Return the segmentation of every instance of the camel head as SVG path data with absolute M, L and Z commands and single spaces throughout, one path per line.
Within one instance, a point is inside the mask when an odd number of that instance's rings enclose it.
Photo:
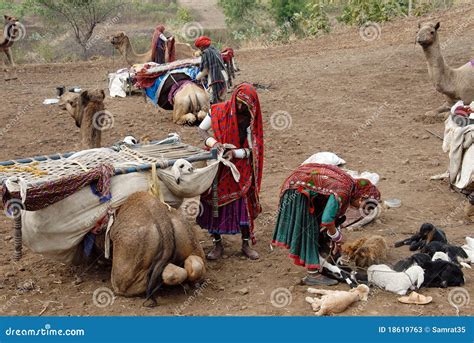
M 416 38 L 416 42 L 422 46 L 425 49 L 429 47 L 438 40 L 437 31 L 440 26 L 440 22 L 427 22 L 423 24 L 419 23 L 419 26 L 418 24 L 419 29 Z
M 76 126 L 80 128 L 80 121 L 78 121 L 79 117 L 78 105 L 79 101 L 79 96 L 81 96 L 77 93 L 69 92 L 67 92 L 62 95 L 58 104 L 58 105 L 61 110 L 65 110 L 74 120 L 75 118 Z
M 111 36 L 110 37 L 110 41 L 113 46 L 117 49 L 118 49 L 125 44 L 127 38 L 128 38 L 125 32 L 119 32 Z
M 20 23 L 18 19 L 17 18 L 12 16 L 4 15 L 5 23 L 5 28 L 7 32 L 7 36 L 13 39 L 17 38 L 20 33 L 20 29 L 19 27 Z
M 86 111 L 94 113 L 98 111 L 103 110 L 104 106 L 103 103 L 105 96 L 104 90 L 84 90 L 80 94 L 76 93 L 68 92 L 61 96 L 60 100 L 58 104 L 61 110 L 66 110 L 75 121 L 77 127 L 80 128 L 82 123 L 82 119 Z

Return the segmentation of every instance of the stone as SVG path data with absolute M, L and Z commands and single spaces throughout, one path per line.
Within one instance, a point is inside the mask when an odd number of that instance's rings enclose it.
M 83 283 L 83 279 L 81 277 L 77 277 L 73 282 L 74 285 L 78 285 L 82 283 Z
M 238 289 L 238 293 L 242 295 L 245 295 L 249 293 L 249 289 L 247 288 L 243 288 L 239 290 Z

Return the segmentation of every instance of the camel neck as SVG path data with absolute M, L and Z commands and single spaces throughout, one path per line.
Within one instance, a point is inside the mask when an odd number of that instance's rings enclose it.
M 128 37 L 127 37 L 124 45 L 122 45 L 123 53 L 126 57 L 135 55 L 135 53 L 131 45 L 131 43 Z
M 444 88 L 449 87 L 452 77 L 452 69 L 447 65 L 443 56 L 441 52 L 440 46 L 438 41 L 435 41 L 432 45 L 427 48 L 423 48 L 425 55 L 429 71 L 430 76 L 435 85 L 438 87 Z

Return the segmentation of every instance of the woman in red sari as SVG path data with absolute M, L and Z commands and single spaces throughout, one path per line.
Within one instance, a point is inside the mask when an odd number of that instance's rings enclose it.
M 199 225 L 213 236 L 214 248 L 206 257 L 211 260 L 219 259 L 223 254 L 222 234 L 233 234 L 242 233 L 242 251 L 249 259 L 259 259 L 258 253 L 250 247 L 249 240 L 255 245 L 254 226 L 254 220 L 261 211 L 259 196 L 262 177 L 264 147 L 262 118 L 258 96 L 255 87 L 244 82 L 236 88 L 229 101 L 212 105 L 210 113 L 203 121 L 199 127 L 199 131 L 208 148 L 217 148 L 221 153 L 224 149 L 223 144 L 232 144 L 235 148 L 226 150 L 224 156 L 232 161 L 240 172 L 240 180 L 236 183 L 229 168 L 222 166 L 217 175 L 215 185 L 206 193 L 201 196 L 201 201 L 203 209 L 197 219 Z M 209 135 L 208 130 L 212 128 L 213 136 Z

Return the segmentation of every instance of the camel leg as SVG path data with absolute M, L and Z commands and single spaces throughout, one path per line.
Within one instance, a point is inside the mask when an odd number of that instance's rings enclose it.
M 197 117 L 199 121 L 200 121 L 204 120 L 207 115 L 207 112 L 201 110 L 201 111 L 198 112 Z
M 198 281 L 202 279 L 206 271 L 205 266 L 205 264 L 202 258 L 198 256 L 192 255 L 191 255 L 185 260 L 184 267 L 187 273 L 188 281 L 195 282 L 193 281 Z
M 166 285 L 173 286 L 178 285 L 184 282 L 188 278 L 188 274 L 186 270 L 171 263 L 169 263 L 165 268 L 162 273 L 163 283 Z
M 429 111 L 425 113 L 425 116 L 434 117 L 435 117 L 443 113 L 448 112 L 450 111 L 452 106 L 454 105 L 456 101 L 455 99 L 447 98 L 446 102 L 442 105 L 434 110 Z
M 193 124 L 195 123 L 197 119 L 195 115 L 191 113 L 188 113 L 180 117 L 179 118 L 175 123 L 179 125 L 189 124 Z
M 5 52 L 7 56 L 7 58 L 11 66 L 14 67 L 15 65 L 15 63 L 14 63 L 11 49 L 7 49 L 6 51 L 5 49 Z

